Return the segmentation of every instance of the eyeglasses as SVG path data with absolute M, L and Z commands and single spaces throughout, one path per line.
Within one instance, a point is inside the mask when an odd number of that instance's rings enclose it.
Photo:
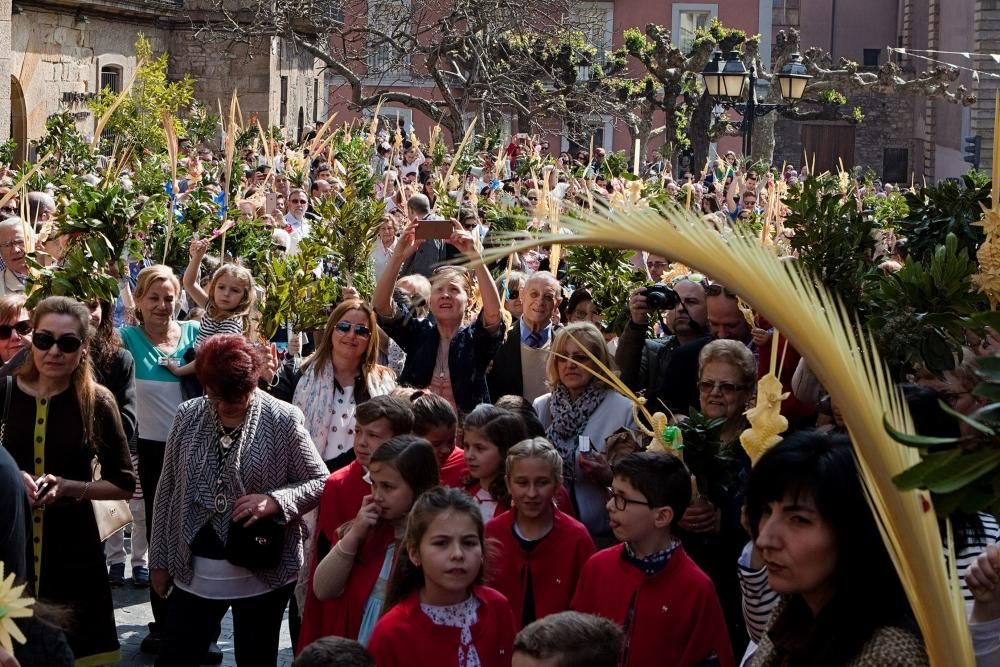
M 583 365 L 591 362 L 591 358 L 587 355 L 582 353 L 565 355 L 557 357 L 557 361 L 565 363 L 567 362 L 571 362 L 578 365 Z
M 343 335 L 345 335 L 353 329 L 355 334 L 362 337 L 368 337 L 372 334 L 370 328 L 364 325 L 357 324 L 353 325 L 348 322 L 340 322 L 335 325 L 335 330 Z
M 82 339 L 76 336 L 70 335 L 66 335 L 62 336 L 57 339 L 49 333 L 43 332 L 36 332 L 33 337 L 32 341 L 32 345 L 36 348 L 43 351 L 47 351 L 55 345 L 63 353 L 70 354 L 79 350 L 83 343 Z
M 302 199 L 291 199 L 290 198 L 289 203 L 294 204 L 299 204 L 304 205 L 308 204 L 308 200 Z
M 633 504 L 641 505 L 647 507 L 653 507 L 650 503 L 644 501 L 629 499 L 619 492 L 617 492 L 611 487 L 606 487 L 606 496 L 608 501 L 613 501 L 615 509 L 619 511 L 625 511 L 628 505 Z
M 747 385 L 737 384 L 726 382 L 716 382 L 704 380 L 698 382 L 698 388 L 701 393 L 708 394 L 713 393 L 716 389 L 720 390 L 723 394 L 728 396 L 734 394 L 739 391 L 744 391 L 750 387 Z
M 519 290 L 514 289 L 516 290 L 509 290 L 508 293 L 508 300 L 512 300 L 510 301 L 517 300 L 519 297 Z
M 737 299 L 738 296 L 719 283 L 713 283 L 705 286 L 705 291 L 708 296 L 717 296 L 721 295 L 733 299 Z
M 18 247 L 23 249 L 27 246 L 24 240 L 15 240 L 8 242 L 4 243 L 0 243 L 0 248 L 5 249 L 13 248 Z
M 22 320 L 12 325 L 0 325 L 0 340 L 7 340 L 12 336 L 12 332 L 16 331 L 19 336 L 25 336 L 33 331 L 30 321 L 26 320 Z

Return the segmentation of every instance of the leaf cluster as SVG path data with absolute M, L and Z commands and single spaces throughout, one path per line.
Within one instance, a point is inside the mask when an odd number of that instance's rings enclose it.
M 962 176 L 960 182 L 946 181 L 927 185 L 915 192 L 905 192 L 905 197 L 909 212 L 899 223 L 899 233 L 907 239 L 907 245 L 910 256 L 922 261 L 929 259 L 948 234 L 955 234 L 960 246 L 973 254 L 984 239 L 983 229 L 975 225 L 982 215 L 983 207 L 990 207 L 990 181 L 983 173 L 971 172 Z
M 609 331 L 623 331 L 629 317 L 627 301 L 622 295 L 627 295 L 634 289 L 646 284 L 647 278 L 644 272 L 638 269 L 630 263 L 631 251 L 587 246 L 572 246 L 565 249 L 568 274 L 577 282 L 577 286 L 588 289 L 604 320 L 604 328 Z
M 721 436 L 726 419 L 722 418 L 708 418 L 692 406 L 686 419 L 679 421 L 677 425 L 683 437 L 683 453 L 685 463 L 696 479 L 699 492 L 718 504 L 722 503 L 739 484 L 742 465 L 739 458 L 732 448 L 739 447 L 738 443 L 721 443 Z

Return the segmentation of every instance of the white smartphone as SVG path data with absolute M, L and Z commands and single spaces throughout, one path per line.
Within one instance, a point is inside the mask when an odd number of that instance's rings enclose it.
M 589 436 L 584 435 L 580 435 L 578 439 L 578 450 L 580 453 L 587 454 L 591 452 L 591 442 Z

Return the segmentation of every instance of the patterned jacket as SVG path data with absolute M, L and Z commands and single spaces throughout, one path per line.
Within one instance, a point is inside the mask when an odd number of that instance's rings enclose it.
M 154 503 L 153 530 L 150 548 L 150 568 L 166 568 L 174 578 L 188 584 L 193 574 L 190 545 L 202 527 L 209 522 L 222 542 L 226 542 L 234 499 L 246 494 L 263 493 L 274 499 L 282 510 L 274 518 L 285 525 L 284 551 L 278 568 L 254 571 L 255 576 L 272 588 L 277 588 L 295 579 L 303 561 L 303 527 L 299 517 L 318 505 L 328 471 L 304 426 L 304 417 L 298 408 L 255 390 L 243 428 L 244 432 L 223 465 L 224 490 L 229 500 L 225 513 L 216 513 L 214 499 L 218 492 L 219 460 L 215 419 L 205 398 L 197 398 L 181 404 L 172 426 L 166 446 L 163 468 Z

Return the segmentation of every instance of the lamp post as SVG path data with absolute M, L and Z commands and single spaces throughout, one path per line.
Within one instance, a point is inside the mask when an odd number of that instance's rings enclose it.
M 725 108 L 735 109 L 743 118 L 737 125 L 743 136 L 743 155 L 750 155 L 751 151 L 754 120 L 776 110 L 789 108 L 802 98 L 806 85 L 812 77 L 808 74 L 800 54 L 794 53 L 777 74 L 781 95 L 785 103 L 762 103 L 757 100 L 756 89 L 757 78 L 754 68 L 747 69 L 737 52 L 731 51 L 724 55 L 717 50 L 702 72 L 707 93 Z M 746 102 L 741 101 L 746 95 Z

